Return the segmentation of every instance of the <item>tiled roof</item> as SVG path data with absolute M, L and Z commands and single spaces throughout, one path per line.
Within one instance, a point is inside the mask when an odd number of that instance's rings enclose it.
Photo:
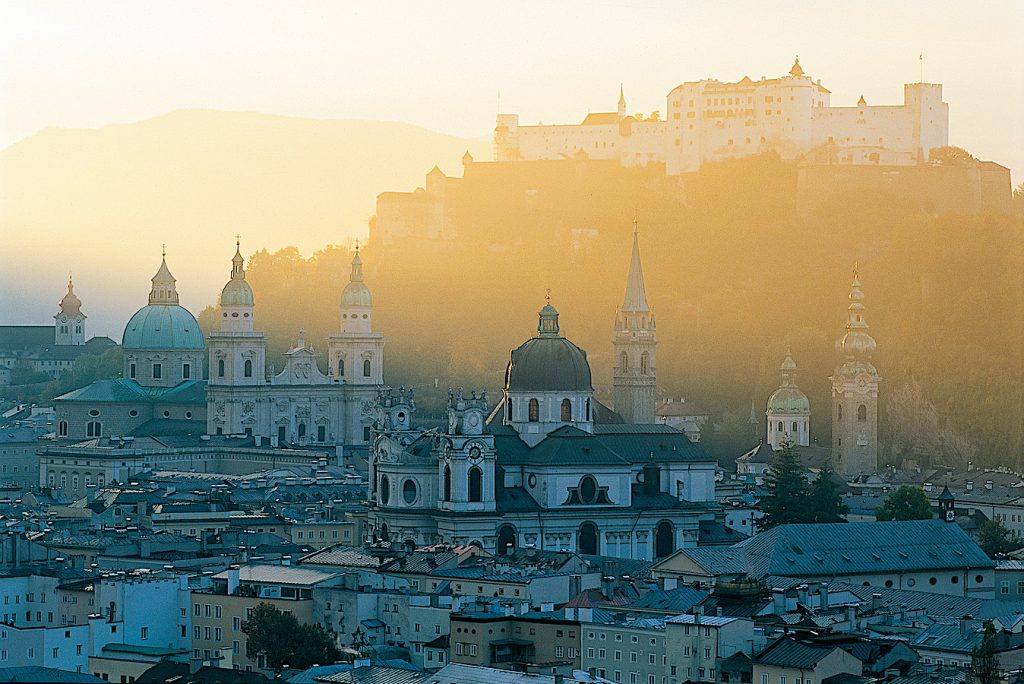
M 319 677 L 317 681 L 338 684 L 416 684 L 430 681 L 430 674 L 425 672 L 419 672 L 396 668 L 379 666 L 358 667 L 345 672 L 340 672 Z
M 702 625 L 716 627 L 721 627 L 737 620 L 737 617 L 697 615 L 684 614 L 665 619 L 666 623 L 690 625 Z
M 768 646 L 759 654 L 755 657 L 754 661 L 759 664 L 808 670 L 813 670 L 817 663 L 834 651 L 837 647 L 815 645 L 787 637 L 783 637 Z
M 97 683 L 105 681 L 90 674 L 74 672 L 52 668 L 36 666 L 22 666 L 16 667 L 0 668 L 0 682 L 49 682 L 54 684 Z
M 308 555 L 298 562 L 302 565 L 320 565 L 344 567 L 365 568 L 377 569 L 384 563 L 395 558 L 394 554 L 382 556 L 375 555 L 357 547 L 341 546 L 335 546 L 326 548 Z
M 689 611 L 698 603 L 703 600 L 709 595 L 708 591 L 685 587 L 669 590 L 652 590 L 632 603 L 630 609 L 637 609 L 678 613 Z
M 982 622 L 978 620 L 965 621 L 963 627 L 959 621 L 954 621 L 933 623 L 926 628 L 909 643 L 915 648 L 931 649 L 966 654 L 970 654 L 974 648 L 980 644 L 983 638 Z

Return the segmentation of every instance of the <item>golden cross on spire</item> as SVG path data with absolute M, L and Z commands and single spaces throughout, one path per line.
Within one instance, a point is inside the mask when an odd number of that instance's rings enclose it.
M 547 287 L 546 292 L 546 301 L 548 305 L 550 305 L 551 299 L 551 289 Z
M 166 255 L 166 243 L 162 244 L 162 257 L 165 257 Z
M 356 254 L 358 254 L 360 250 L 360 242 L 357 238 L 354 243 L 354 249 Z
M 240 234 L 236 233 L 235 238 L 236 236 L 236 247 L 240 247 Z
M 634 233 L 635 236 L 638 232 L 638 218 L 635 212 L 633 219 Z

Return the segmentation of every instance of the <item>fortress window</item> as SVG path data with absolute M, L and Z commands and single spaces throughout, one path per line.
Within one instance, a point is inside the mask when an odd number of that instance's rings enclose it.
M 478 502 L 482 501 L 482 471 L 475 466 L 470 469 L 468 476 L 468 493 L 470 502 Z
M 858 406 L 858 422 L 866 422 L 867 418 L 867 409 L 866 405 L 862 404 Z
M 622 352 L 620 356 L 620 371 L 625 373 L 628 369 L 628 358 L 626 353 Z
M 528 407 L 528 422 L 539 422 L 539 404 L 537 399 L 530 399 Z
M 244 377 L 252 377 L 252 372 L 253 370 L 252 365 L 252 361 L 247 359 L 244 363 Z
M 363 373 L 364 377 L 371 377 L 371 363 L 369 359 L 365 359 L 363 363 Z
M 572 410 L 571 401 L 567 398 L 562 400 L 561 407 L 561 422 L 571 422 L 572 418 Z
M 219 359 L 217 363 L 217 369 L 218 377 L 224 377 L 225 373 L 225 364 L 223 359 Z

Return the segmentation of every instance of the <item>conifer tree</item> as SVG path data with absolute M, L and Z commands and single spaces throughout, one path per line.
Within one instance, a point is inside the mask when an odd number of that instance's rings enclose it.
M 986 622 L 984 629 L 984 635 L 981 643 L 972 650 L 971 660 L 968 670 L 969 681 L 973 684 L 998 684 L 1001 678 L 997 653 L 996 634 L 994 626 L 991 622 Z
M 811 485 L 809 495 L 809 506 L 810 522 L 828 523 L 845 522 L 845 516 L 849 509 L 847 505 L 842 501 L 841 494 L 831 471 L 826 469 L 820 471 L 818 476 Z
M 804 476 L 804 470 L 794 444 L 789 442 L 776 452 L 768 469 L 765 486 L 768 493 L 759 500 L 758 508 L 764 514 L 757 522 L 758 530 L 766 530 L 782 524 L 807 522 L 811 520 L 808 484 Z

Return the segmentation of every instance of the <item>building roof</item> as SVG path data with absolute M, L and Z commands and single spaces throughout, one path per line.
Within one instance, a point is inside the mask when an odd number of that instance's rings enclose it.
M 71 683 L 102 683 L 104 680 L 87 673 L 74 672 L 52 668 L 35 666 L 14 667 L 0 668 L 0 682 L 49 682 L 54 684 Z
M 133 379 L 117 378 L 118 379 L 97 380 L 85 386 L 56 397 L 56 401 L 68 401 L 98 403 L 122 403 L 155 402 L 185 404 L 206 404 L 206 382 L 202 380 L 186 380 L 173 387 L 165 388 L 156 387 L 152 388 L 143 387 Z
M 372 665 L 365 667 L 358 667 L 347 671 L 330 674 L 317 678 L 317 681 L 338 684 L 414 684 L 434 681 L 429 673 L 415 671 L 399 668 Z
M 580 125 L 606 125 L 617 124 L 619 120 L 618 112 L 597 112 L 595 113 L 588 113 Z
M 636 600 L 630 605 L 630 609 L 647 610 L 669 613 L 680 613 L 691 610 L 695 605 L 706 599 L 710 592 L 688 587 L 682 587 L 670 590 L 651 590 Z
M 374 554 L 361 548 L 346 546 L 333 546 L 315 552 L 299 560 L 300 565 L 318 565 L 357 568 L 364 568 L 377 569 L 390 560 L 396 558 L 397 554 L 390 553 L 385 555 Z
M 312 568 L 265 564 L 267 565 L 244 565 L 239 568 L 239 580 L 245 582 L 254 582 L 270 584 L 309 585 L 317 584 L 335 577 L 337 573 L 331 573 Z M 214 575 L 214 579 L 227 580 L 229 575 L 229 569 Z
M 587 359 L 586 352 L 564 337 L 540 335 L 527 341 L 512 351 L 506 371 L 506 389 L 517 392 L 545 391 L 592 392 L 591 370 Z
M 44 326 L 16 325 L 14 326 L 0 326 L 0 350 L 10 351 L 21 350 L 27 350 L 54 345 L 55 337 L 55 325 Z
M 683 614 L 676 616 L 665 619 L 666 624 L 701 625 L 716 627 L 721 627 L 736 621 L 740 618 L 728 616 L 714 616 L 702 615 Z
M 823 646 L 809 643 L 788 637 L 782 637 L 769 645 L 754 658 L 755 663 L 766 665 L 793 668 L 805 670 L 812 670 L 819 662 L 838 648 L 838 646 Z

